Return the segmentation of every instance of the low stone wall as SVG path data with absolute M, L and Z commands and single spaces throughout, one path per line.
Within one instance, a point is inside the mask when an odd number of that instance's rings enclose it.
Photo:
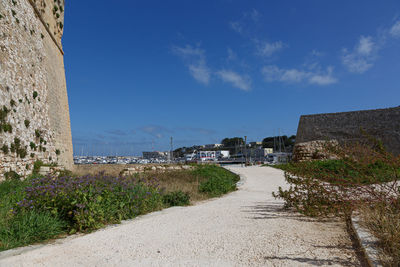
M 140 173 L 150 171 L 159 172 L 179 170 L 184 170 L 193 168 L 192 166 L 186 165 L 170 165 L 164 164 L 166 165 L 154 164 L 90 164 L 86 165 L 75 165 L 74 169 L 74 173 L 78 175 L 96 174 L 100 172 L 104 172 L 110 175 L 121 175 L 119 174 L 128 175 L 132 175 L 136 173 Z
M 327 146 L 338 145 L 338 142 L 335 140 L 326 141 L 324 140 L 315 140 L 317 141 L 312 141 L 308 142 L 298 143 L 294 146 L 293 155 L 293 160 L 296 161 L 316 160 L 319 159 L 329 159 L 336 158 L 328 152 L 326 151 L 327 147 Z

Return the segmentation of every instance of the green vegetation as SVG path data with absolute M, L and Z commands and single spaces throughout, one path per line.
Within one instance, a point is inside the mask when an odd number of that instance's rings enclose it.
M 21 178 L 19 174 L 14 171 L 9 171 L 5 173 L 4 172 L 4 176 L 6 180 L 19 180 Z
M 39 173 L 40 169 L 40 167 L 44 166 L 44 163 L 42 161 L 38 160 L 36 160 L 33 165 L 33 169 L 32 173 L 35 175 L 37 175 Z
M 33 97 L 35 100 L 38 96 L 38 93 L 39 92 L 35 91 L 33 93 Z
M 24 123 L 27 129 L 28 127 L 29 129 L 30 122 L 27 118 L 26 120 L 25 118 Z
M 305 177 L 314 178 L 335 184 L 339 183 L 348 182 L 349 185 L 356 184 L 369 184 L 392 181 L 396 179 L 400 176 L 400 167 L 393 169 L 393 166 L 379 160 L 365 164 L 361 162 L 355 162 L 339 159 L 335 160 L 317 160 L 275 165 L 274 167 L 281 169 L 295 175 Z
M 56 149 L 55 153 L 57 154 L 55 155 L 60 155 L 60 153 L 61 153 L 59 149 Z
M 195 171 L 194 169 L 195 174 L 199 175 L 203 177 L 207 177 L 207 180 L 199 184 L 199 191 L 207 194 L 213 197 L 216 197 L 229 192 L 236 190 L 236 184 L 239 180 L 238 176 L 224 169 L 214 165 L 207 165 L 205 166 L 199 166 Z
M 40 130 L 36 129 L 35 132 L 35 134 L 36 138 L 40 138 L 41 134 Z
M 1 148 L 1 149 L 4 154 L 8 154 L 9 153 L 9 149 L 8 145 L 4 144 L 3 145 Z
M 111 223 L 118 223 L 122 220 L 131 218 L 166 207 L 181 205 L 189 205 L 192 198 L 198 200 L 222 194 L 236 189 L 235 182 L 239 180 L 237 176 L 222 168 L 213 165 L 199 166 L 191 170 L 174 171 L 163 173 L 158 173 L 159 180 L 149 177 L 154 177 L 154 173 L 142 174 L 128 177 L 108 176 L 103 173 L 78 177 L 67 171 L 56 177 L 40 177 L 36 174 L 44 162 L 36 161 L 33 167 L 33 175 L 24 180 L 12 179 L 0 183 L 0 251 L 16 247 L 43 241 L 60 236 L 77 232 L 89 232 Z
M 10 123 L 6 123 L 2 125 L 2 128 L 4 132 L 7 132 L 12 133 L 12 125 Z
M 12 128 L 11 124 L 6 121 L 8 114 L 11 111 L 5 106 L 4 105 L 2 109 L 0 109 L 0 132 L 3 132 L 1 131 L 12 133 Z
M 295 143 L 296 136 L 294 135 L 288 137 L 285 135 L 281 136 L 269 137 L 263 139 L 262 143 L 262 147 L 265 148 L 272 148 L 276 149 L 276 148 L 278 145 L 279 140 L 281 140 L 281 142 L 284 146 L 286 148 L 291 152 L 293 147 Z
M 9 249 L 34 243 L 49 239 L 57 236 L 65 232 L 66 223 L 61 220 L 53 216 L 48 212 L 40 212 L 33 210 L 15 212 L 15 207 L 16 203 L 23 200 L 25 189 L 29 184 L 29 180 L 23 181 L 14 179 L 5 181 L 0 184 L 0 251 Z
M 164 205 L 169 206 L 185 206 L 190 204 L 190 197 L 189 193 L 185 192 L 183 192 L 179 190 L 180 191 L 169 192 L 162 196 L 163 201 Z
M 36 152 L 36 144 L 34 142 L 30 142 L 30 146 L 31 150 L 35 150 Z
M 10 146 L 10 150 L 12 153 L 16 153 L 20 158 L 25 158 L 27 154 L 27 147 L 25 146 L 26 147 L 21 146 L 21 140 L 15 136 L 13 144 L 12 142 Z

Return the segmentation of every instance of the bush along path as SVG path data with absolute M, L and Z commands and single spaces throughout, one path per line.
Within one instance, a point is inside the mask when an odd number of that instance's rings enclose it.
M 6 181 L 0 184 L 0 251 L 20 246 L 31 244 L 64 235 L 79 232 L 89 232 L 111 224 L 119 223 L 123 220 L 130 219 L 140 215 L 172 206 L 182 206 L 190 204 L 190 192 L 184 192 L 180 190 L 167 192 L 160 187 L 158 179 L 149 177 L 117 177 L 101 174 L 76 177 L 71 176 L 55 177 L 50 176 L 42 177 L 31 177 L 23 181 L 16 179 Z M 200 181 L 197 190 L 207 197 L 219 196 L 236 189 L 237 175 L 219 167 L 210 165 L 196 167 L 194 170 L 181 171 L 193 182 Z M 168 177 L 173 182 L 176 171 L 163 175 Z
M 318 160 L 286 164 L 278 167 L 286 171 L 285 176 L 290 188 L 281 188 L 273 194 L 276 198 L 283 199 L 287 208 L 292 208 L 299 212 L 309 216 L 325 217 L 330 216 L 349 218 L 353 212 L 360 214 L 360 224 L 372 233 L 378 240 L 379 255 L 383 266 L 400 266 L 400 156 L 392 155 L 385 150 L 380 142 L 373 140 L 363 144 L 350 144 L 337 147 L 326 147 L 328 151 L 335 156 L 335 159 Z
M 228 167 L 231 171 L 244 177 L 244 182 L 237 191 L 219 198 L 201 202 L 196 205 L 166 209 L 139 217 L 105 229 L 81 236 L 63 239 L 56 243 L 38 247 L 33 250 L 16 251 L 12 254 L 8 254 L 13 250 L 5 252 L 6 257 L 0 254 L 0 266 L 74 266 L 78 265 L 91 266 L 301 266 L 360 266 L 345 228 L 345 223 L 326 220 L 322 222 L 284 211 L 283 206 L 284 202 L 273 198 L 271 193 L 280 186 L 285 188 L 285 179 L 281 170 L 253 166 L 255 167 Z M 237 176 L 219 169 L 211 172 L 215 179 L 224 181 L 223 186 L 215 186 L 215 182 L 209 182 L 198 174 L 208 173 L 208 169 L 200 169 L 191 174 L 196 180 L 196 185 L 203 184 L 202 188 L 208 188 L 211 196 L 223 192 L 232 185 L 224 182 L 237 180 Z M 166 177 L 162 176 L 159 180 L 160 186 L 165 188 L 165 201 L 172 203 L 185 203 L 185 194 L 175 193 L 179 187 L 164 187 Z M 178 180 L 189 180 L 188 175 L 176 174 Z

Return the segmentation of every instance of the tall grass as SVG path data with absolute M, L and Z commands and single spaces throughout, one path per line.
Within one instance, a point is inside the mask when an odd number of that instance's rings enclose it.
M 379 239 L 379 246 L 381 250 L 379 256 L 381 261 L 384 266 L 400 266 L 400 201 L 396 201 L 398 202 L 391 205 L 388 205 L 384 203 L 380 203 L 370 206 L 363 207 L 360 212 L 363 224 L 368 229 Z

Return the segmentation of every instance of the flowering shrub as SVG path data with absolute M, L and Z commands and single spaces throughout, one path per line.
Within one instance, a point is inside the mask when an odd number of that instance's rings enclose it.
M 162 208 L 162 198 L 158 191 L 156 181 L 135 179 L 131 177 L 119 177 L 107 176 L 101 173 L 94 176 L 70 177 L 54 177 L 50 176 L 32 179 L 30 186 L 25 188 L 25 198 L 21 201 L 17 203 L 17 209 L 27 210 L 32 209 L 40 211 L 48 212 L 68 222 L 72 232 L 77 231 L 83 231 L 97 229 L 108 223 L 117 223 L 124 219 L 132 218 L 138 215 Z

